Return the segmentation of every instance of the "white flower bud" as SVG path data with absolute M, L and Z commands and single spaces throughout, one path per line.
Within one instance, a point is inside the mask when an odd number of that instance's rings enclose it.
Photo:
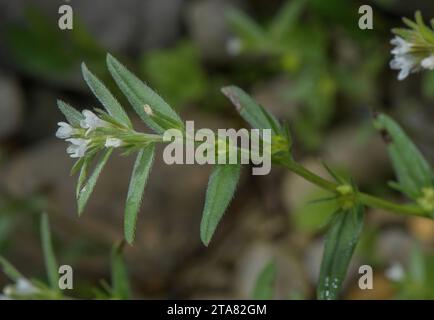
M 430 56 L 426 58 L 421 61 L 421 66 L 426 69 L 430 70 L 434 70 L 434 55 L 430 55 Z
M 88 144 L 90 140 L 87 140 L 79 138 L 77 139 L 72 138 L 70 139 L 65 140 L 71 143 L 71 144 L 67 149 L 67 153 L 69 154 L 71 158 L 80 158 L 84 156 L 87 149 Z
M 57 138 L 64 139 L 70 138 L 74 131 L 74 128 L 69 124 L 65 122 L 59 122 L 58 125 L 59 127 L 55 134 Z
M 82 113 L 85 118 L 80 122 L 80 126 L 85 129 L 88 129 L 88 132 L 97 128 L 106 126 L 106 122 L 100 119 L 96 114 L 89 110 L 83 110 Z
M 115 147 L 113 148 L 120 147 L 121 147 L 123 143 L 122 140 L 121 140 L 117 138 L 110 138 L 110 137 L 106 139 L 105 143 L 105 147 L 109 148 L 110 147 Z
M 409 74 L 418 70 L 418 63 L 414 57 L 411 53 L 412 44 L 408 42 L 402 38 L 398 36 L 391 40 L 391 44 L 396 47 L 390 52 L 394 55 L 394 59 L 390 63 L 390 68 L 396 70 L 401 70 L 398 76 L 398 80 L 402 81 L 403 80 L 408 77 Z

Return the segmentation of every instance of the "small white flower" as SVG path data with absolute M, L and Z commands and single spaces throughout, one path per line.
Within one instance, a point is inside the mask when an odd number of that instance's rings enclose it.
M 239 55 L 243 48 L 243 44 L 241 40 L 237 37 L 231 37 L 226 43 L 226 49 L 229 55 L 234 56 Z
M 80 121 L 80 126 L 85 129 L 89 129 L 88 130 L 87 132 L 91 131 L 97 128 L 106 126 L 106 122 L 100 119 L 96 114 L 89 110 L 83 110 L 82 113 L 84 117 L 84 119 Z
M 421 61 L 421 66 L 426 69 L 430 70 L 434 70 L 434 56 L 432 53 L 430 56 L 426 58 Z
M 396 70 L 400 70 L 400 72 L 398 76 L 398 80 L 403 81 L 410 73 L 415 71 L 416 62 L 415 61 L 411 56 L 407 55 L 397 55 L 390 63 L 390 68 Z
M 38 289 L 28 280 L 24 278 L 21 278 L 17 280 L 17 282 L 13 285 L 7 286 L 3 291 L 4 295 L 1 296 L 0 300 L 3 299 L 9 299 L 13 296 L 27 296 L 35 294 L 39 292 L 39 289 Z
M 76 139 L 73 138 L 65 140 L 71 143 L 71 144 L 67 149 L 67 153 L 69 154 L 71 158 L 80 158 L 84 156 L 87 149 L 88 144 L 90 140 L 80 139 L 82 138 L 78 138 Z
M 39 290 L 29 281 L 27 279 L 21 278 L 22 279 L 18 279 L 18 280 L 15 287 L 15 294 L 22 295 L 29 295 L 37 293 Z
M 394 55 L 403 55 L 408 54 L 412 46 L 413 45 L 409 42 L 400 37 L 396 36 L 396 37 L 392 39 L 390 43 L 396 47 L 390 52 Z
M 110 137 L 106 139 L 105 143 L 105 147 L 109 148 L 110 147 L 118 147 L 122 146 L 123 142 L 123 141 L 117 138 L 110 138 Z
M 404 277 L 405 273 L 403 268 L 401 264 L 397 263 L 393 263 L 385 272 L 385 274 L 388 279 L 392 281 L 398 282 L 402 280 Z
M 391 44 L 395 46 L 390 52 L 394 55 L 394 59 L 390 63 L 390 68 L 396 70 L 400 70 L 398 77 L 397 79 L 401 81 L 408 77 L 409 74 L 418 70 L 420 65 L 418 65 L 419 61 L 411 53 L 412 43 L 409 42 L 398 36 L 391 40 Z
M 149 116 L 153 116 L 154 114 L 152 108 L 147 104 L 145 104 L 143 108 L 144 108 L 145 113 Z
M 65 122 L 59 122 L 58 125 L 59 127 L 56 133 L 56 137 L 61 139 L 65 139 L 70 138 L 74 131 L 74 128 L 69 124 Z

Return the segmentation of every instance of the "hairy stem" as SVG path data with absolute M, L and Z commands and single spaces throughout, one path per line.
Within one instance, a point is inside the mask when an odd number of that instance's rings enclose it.
M 401 204 L 396 203 L 361 192 L 357 192 L 356 195 L 358 201 L 364 205 L 369 207 L 387 210 L 399 214 L 418 216 L 429 217 L 429 214 L 417 205 Z M 338 194 L 336 189 L 339 185 L 333 182 L 327 180 L 310 171 L 294 161 L 290 160 L 285 160 L 280 163 L 281 165 L 310 182 L 321 188 L 329 191 L 333 193 Z

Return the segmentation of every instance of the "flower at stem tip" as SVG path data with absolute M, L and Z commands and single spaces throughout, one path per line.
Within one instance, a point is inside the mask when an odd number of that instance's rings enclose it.
M 395 45 L 395 48 L 391 52 L 394 56 L 394 57 L 390 64 L 391 69 L 396 70 L 400 70 L 398 77 L 398 80 L 402 81 L 407 78 L 410 73 L 418 71 L 420 68 L 415 58 L 411 53 L 412 44 L 409 42 L 398 36 L 391 40 L 391 45 Z
M 414 73 L 423 70 L 434 70 L 434 30 L 429 26 L 424 23 L 421 12 L 417 11 L 415 15 L 415 21 L 404 18 L 403 21 L 407 28 L 398 28 L 391 30 L 396 36 L 391 40 L 391 44 L 395 47 L 391 50 L 391 54 L 394 56 L 390 63 L 390 69 L 399 70 L 398 80 L 402 81 L 409 76 L 410 73 Z
M 80 126 L 85 129 L 88 129 L 86 133 L 87 134 L 91 131 L 96 129 L 97 128 L 102 127 L 106 127 L 107 123 L 99 118 L 96 114 L 89 110 L 83 110 L 82 113 L 84 117 L 84 119 L 80 121 Z
M 58 125 L 59 127 L 55 135 L 56 135 L 57 138 L 64 139 L 70 138 L 74 132 L 75 129 L 69 124 L 65 122 L 58 122 Z
M 70 138 L 72 139 L 67 139 L 65 140 L 71 143 L 69 147 L 67 148 L 67 152 L 70 156 L 72 158 L 80 158 L 84 156 L 86 152 L 90 140 L 79 138 Z

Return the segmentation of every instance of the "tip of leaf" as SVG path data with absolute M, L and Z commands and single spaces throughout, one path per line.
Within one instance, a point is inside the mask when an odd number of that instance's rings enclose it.
M 88 69 L 85 62 L 82 62 L 81 65 L 81 69 L 84 70 L 88 70 Z
M 107 53 L 106 58 L 107 65 L 108 64 L 110 64 L 117 61 L 115 57 L 114 59 L 114 56 L 109 53 Z
M 79 205 L 78 210 L 78 217 L 81 217 L 83 213 L 84 209 L 81 205 Z
M 211 239 L 204 239 L 202 236 L 201 238 L 202 242 L 205 247 L 208 247 Z
M 124 236 L 127 243 L 131 246 L 133 246 L 134 242 L 135 235 L 133 234 L 135 233 L 131 233 L 126 230 L 125 231 Z
M 238 88 L 235 86 L 227 86 L 221 88 L 221 92 L 233 103 L 237 110 L 238 111 L 242 110 L 242 106 L 239 100 L 239 99 L 238 95 L 233 91 Z

